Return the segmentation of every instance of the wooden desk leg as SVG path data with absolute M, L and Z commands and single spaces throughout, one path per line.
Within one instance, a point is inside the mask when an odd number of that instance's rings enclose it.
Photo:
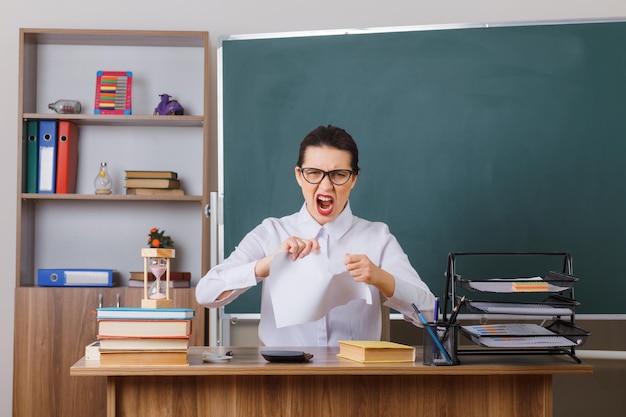
M 115 417 L 116 413 L 116 377 L 112 376 L 107 376 L 107 399 L 106 403 L 107 409 L 107 417 Z
M 545 375 L 544 384 L 544 395 L 545 413 L 546 417 L 553 417 L 553 375 Z

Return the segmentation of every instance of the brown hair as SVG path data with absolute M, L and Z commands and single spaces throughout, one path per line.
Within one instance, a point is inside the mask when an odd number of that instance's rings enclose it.
M 326 146 L 350 152 L 351 156 L 351 167 L 355 175 L 360 171 L 358 164 L 358 149 L 356 144 L 351 135 L 343 129 L 330 125 L 327 126 L 320 126 L 308 133 L 302 141 L 300 145 L 298 161 L 296 166 L 301 167 L 303 162 L 306 149 L 311 146 L 321 147 Z

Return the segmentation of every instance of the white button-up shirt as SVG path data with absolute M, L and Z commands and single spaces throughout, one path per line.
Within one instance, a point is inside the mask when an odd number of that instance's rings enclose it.
M 302 238 L 319 238 L 323 253 L 328 256 L 332 271 L 342 267 L 345 254 L 364 254 L 376 265 L 392 275 L 395 280 L 395 292 L 383 304 L 402 313 L 406 319 L 421 327 L 421 325 L 410 303 L 414 303 L 422 311 L 428 320 L 433 320 L 434 296 L 410 263 L 406 255 L 386 224 L 379 222 L 372 222 L 353 216 L 349 204 L 337 218 L 323 226 L 319 225 L 308 212 L 305 205 L 297 213 L 281 218 L 268 218 L 246 235 L 230 256 L 222 263 L 211 269 L 199 282 L 196 288 L 197 303 L 209 308 L 220 307 L 231 302 L 242 293 L 262 280 L 254 275 L 256 261 L 273 253 L 285 239 L 291 236 Z M 313 322 L 279 328 L 276 325 L 269 291 L 262 291 L 259 331 L 260 341 L 267 346 L 316 346 L 337 345 L 338 340 L 379 340 L 382 331 L 380 296 L 378 289 L 370 284 L 373 303 L 368 305 L 364 300 L 353 300 L 345 305 L 332 308 L 325 317 Z M 234 291 L 223 300 L 215 301 L 221 293 L 228 290 Z M 266 279 L 271 279 L 271 273 Z

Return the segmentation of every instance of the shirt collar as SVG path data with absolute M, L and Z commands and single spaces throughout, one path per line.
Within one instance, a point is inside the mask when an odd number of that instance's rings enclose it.
M 349 202 L 348 203 L 340 215 L 332 221 L 322 226 L 311 216 L 306 207 L 306 203 L 303 204 L 298 214 L 298 222 L 301 226 L 306 234 L 312 237 L 317 236 L 322 227 L 325 229 L 327 234 L 336 240 L 345 234 L 349 229 L 353 221 L 354 216 L 353 216 Z

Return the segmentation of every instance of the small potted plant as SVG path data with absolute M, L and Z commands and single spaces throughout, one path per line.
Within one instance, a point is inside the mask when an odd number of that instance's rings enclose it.
M 175 257 L 174 242 L 170 236 L 165 235 L 165 231 L 157 228 L 152 228 L 149 233 L 148 238 L 148 248 L 143 248 L 141 253 L 144 258 L 144 297 L 142 300 L 142 307 L 147 308 L 167 308 L 172 307 L 172 303 L 169 292 L 170 260 Z M 148 268 L 156 278 L 154 282 L 148 289 Z M 161 279 L 165 273 L 165 283 Z

